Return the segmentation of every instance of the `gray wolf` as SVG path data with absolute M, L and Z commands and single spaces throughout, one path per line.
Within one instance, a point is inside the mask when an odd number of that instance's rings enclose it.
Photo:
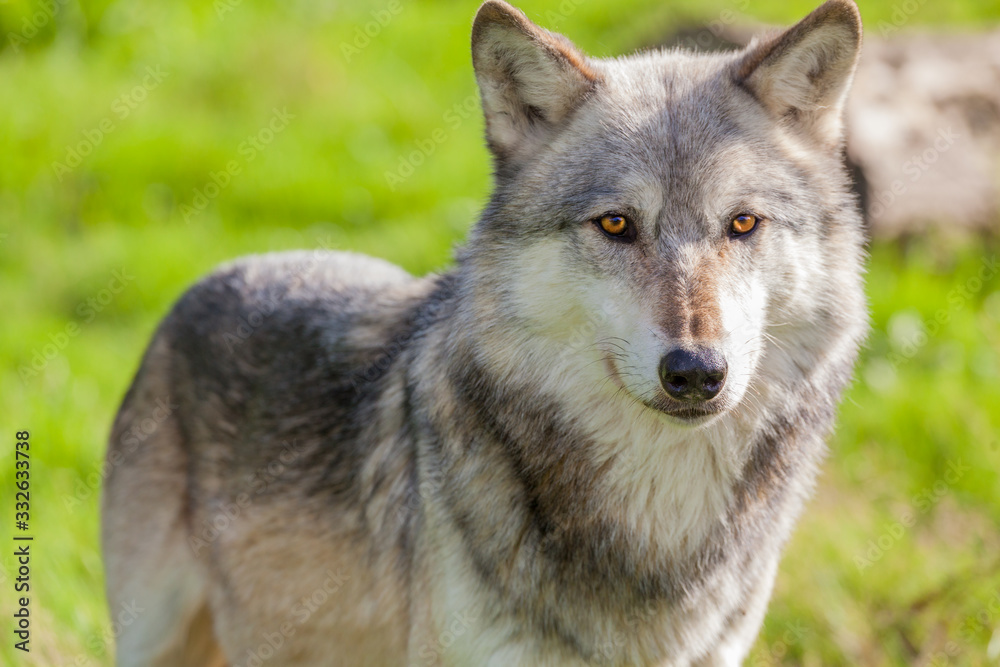
M 795 26 L 729 54 L 658 52 L 595 60 L 499 0 L 489 0 L 479 10 L 472 30 L 472 53 L 495 169 L 495 189 L 451 271 L 418 279 L 381 260 L 339 252 L 274 254 L 242 259 L 221 268 L 185 293 L 155 334 L 112 428 L 103 501 L 103 533 L 109 603 L 145 609 L 118 637 L 118 665 L 140 665 L 736 665 L 746 656 L 761 625 L 783 546 L 808 495 L 868 321 L 862 279 L 862 222 L 843 164 L 842 109 L 861 46 L 860 15 L 850 0 L 830 0 Z

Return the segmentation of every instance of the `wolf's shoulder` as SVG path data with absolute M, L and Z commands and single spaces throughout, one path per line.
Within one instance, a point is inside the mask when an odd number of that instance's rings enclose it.
M 182 296 L 166 319 L 159 335 L 171 351 L 175 392 L 193 406 L 186 429 L 201 440 L 238 445 L 242 458 L 265 457 L 275 441 L 294 440 L 322 449 L 325 442 L 353 443 L 358 431 L 352 425 L 362 416 L 370 414 L 390 377 L 391 368 L 401 362 L 429 316 L 438 317 L 447 298 L 449 276 L 414 277 L 387 262 L 360 255 L 335 252 L 293 252 L 243 258 L 222 266 L 193 286 Z
M 231 299 L 236 298 L 238 303 L 255 304 L 261 300 L 277 295 L 292 300 L 320 301 L 325 300 L 342 301 L 387 290 L 410 282 L 415 279 L 401 268 L 384 260 L 356 253 L 324 250 L 309 251 L 292 251 L 246 256 L 221 265 L 191 288 L 186 296 L 192 301 L 204 298 L 210 300 L 217 296 Z
M 186 358 L 198 376 L 217 376 L 219 386 L 242 384 L 248 376 L 260 375 L 276 380 L 285 376 L 308 375 L 322 367 L 341 376 L 355 366 L 365 366 L 370 357 L 412 325 L 413 314 L 435 289 L 439 276 L 418 279 L 386 261 L 358 254 L 326 251 L 306 251 L 250 256 L 223 265 L 190 288 L 180 299 L 163 324 L 163 332 L 174 350 Z
M 384 260 L 353 253 L 320 250 L 316 251 L 295 251 L 247 256 L 222 265 L 188 289 L 178 301 L 168 319 L 168 325 L 176 336 L 192 336 L 205 342 L 228 331 L 244 338 L 257 331 L 313 323 L 325 328 L 350 319 L 352 314 L 374 307 L 376 301 L 398 295 L 404 300 L 407 288 L 415 279 L 402 269 Z

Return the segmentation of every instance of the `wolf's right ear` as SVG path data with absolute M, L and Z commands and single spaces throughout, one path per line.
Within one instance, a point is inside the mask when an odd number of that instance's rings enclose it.
M 501 166 L 515 164 L 537 147 L 580 102 L 598 80 L 598 75 L 588 66 L 585 56 L 566 38 L 536 26 L 519 10 L 500 0 L 488 0 L 479 9 L 472 29 L 472 53 L 475 72 L 481 95 L 489 146 Z
M 738 64 L 736 79 L 748 90 L 776 117 L 812 136 L 822 145 L 837 146 L 843 139 L 842 119 L 843 109 L 860 53 L 862 33 L 860 15 L 853 0 L 828 0 L 798 24 L 773 38 L 750 45 Z

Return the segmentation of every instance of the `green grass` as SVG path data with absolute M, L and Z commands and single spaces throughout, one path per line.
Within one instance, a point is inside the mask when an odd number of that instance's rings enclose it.
M 103 598 L 97 503 L 104 443 L 110 422 L 152 330 L 185 286 L 219 262 L 246 253 L 324 245 L 379 255 L 418 273 L 445 267 L 488 193 L 489 167 L 479 114 L 467 103 L 476 92 L 467 50 L 473 3 L 406 2 L 365 46 L 355 31 L 391 2 L 204 3 L 155 1 L 65 3 L 49 18 L 41 4 L 11 0 L 0 8 L 0 252 L 0 436 L 3 440 L 0 497 L 11 499 L 14 431 L 32 431 L 33 651 L 28 657 L 11 648 L 13 549 L 2 548 L 0 664 L 109 664 L 109 617 Z M 863 665 L 944 664 L 935 654 L 950 649 L 950 664 L 984 664 L 991 633 L 1000 632 L 1000 607 L 989 603 L 1000 587 L 1000 277 L 968 283 L 1000 250 L 995 240 L 954 238 L 944 233 L 899 245 L 879 244 L 872 249 L 869 284 L 875 326 L 857 378 L 844 403 L 826 472 L 785 557 L 765 628 L 749 664 Z M 741 7 L 761 20 L 789 23 L 810 10 L 812 2 L 657 0 L 532 2 L 523 3 L 531 18 L 568 34 L 594 55 L 612 55 L 657 42 L 678 23 L 718 19 L 727 8 Z M 912 3 L 865 0 L 862 10 L 871 33 L 903 6 L 916 6 L 907 23 L 953 29 L 988 25 L 1000 18 L 998 2 Z M 199 195 L 212 195 L 211 179 L 232 161 L 240 172 L 198 209 Z M 390 178 L 421 145 L 433 147 L 399 184 Z M 261 133 L 277 109 L 295 116 L 271 137 Z M 0 542 L 10 546 L 11 516 L 0 522 Z M 948 465 L 957 462 L 969 469 L 948 483 Z M 240 146 L 258 135 L 260 150 Z M 22 32 L 32 15 L 42 27 Z M 163 80 L 145 79 L 149 67 Z

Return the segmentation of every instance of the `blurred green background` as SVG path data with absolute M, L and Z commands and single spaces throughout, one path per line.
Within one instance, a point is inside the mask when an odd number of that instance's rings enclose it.
M 115 627 L 104 602 L 97 510 L 103 452 L 111 420 L 158 320 L 187 285 L 221 261 L 247 253 L 326 246 L 382 256 L 416 273 L 445 269 L 488 194 L 489 170 L 467 43 L 475 2 L 413 2 L 409 0 L 251 2 L 0 0 L 0 413 L 4 517 L 0 522 L 0 638 L 0 664 L 110 665 Z M 1000 634 L 1000 283 L 995 264 L 1000 245 L 994 237 L 957 235 L 944 221 L 936 233 L 872 245 L 869 281 L 874 327 L 855 382 L 843 405 L 826 472 L 786 554 L 765 626 L 748 665 L 998 665 Z M 735 9 L 764 22 L 793 23 L 815 5 L 804 0 L 532 0 L 519 3 L 534 21 L 567 34 L 592 55 L 609 56 L 656 44 L 681 26 L 714 21 Z M 14 432 L 31 430 L 33 491 L 32 652 L 27 656 L 11 648 Z M 906 29 L 982 30 L 1000 20 L 1000 2 L 860 0 L 870 34 L 881 21 L 904 23 Z

